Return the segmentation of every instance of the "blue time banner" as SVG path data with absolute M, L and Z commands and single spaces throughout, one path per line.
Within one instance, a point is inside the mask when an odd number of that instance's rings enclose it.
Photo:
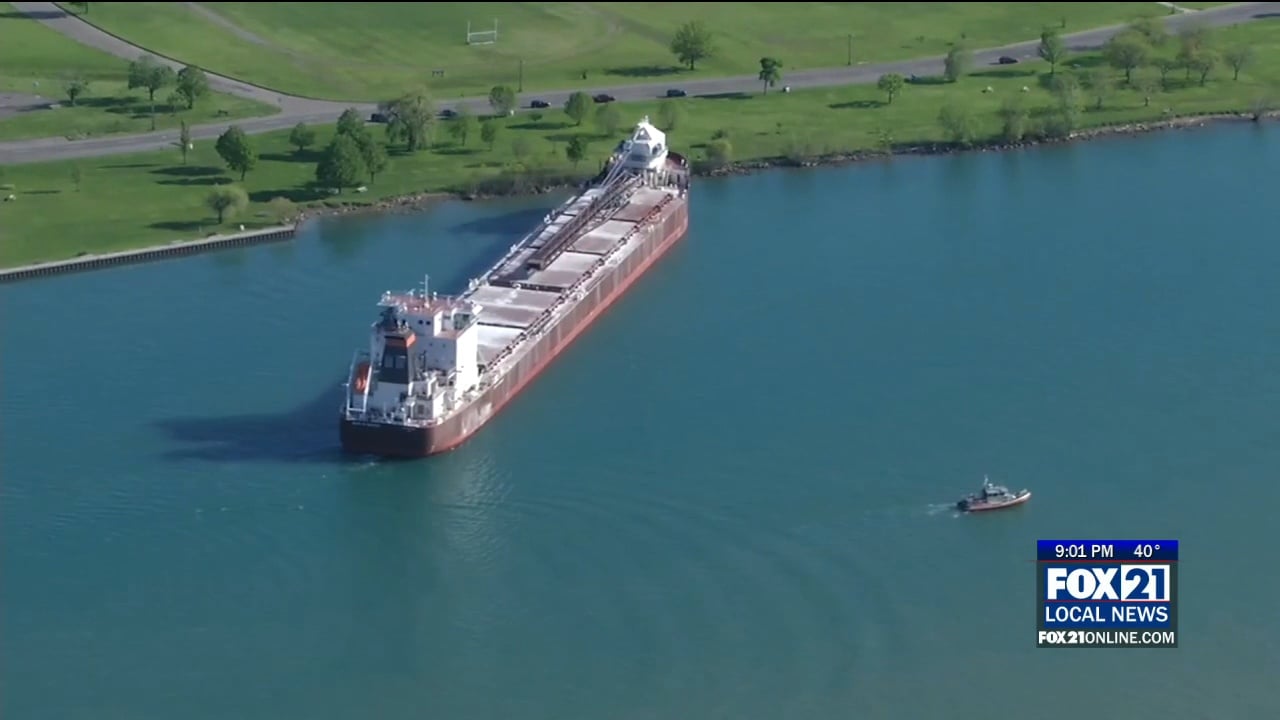
M 1037 540 L 1037 560 L 1041 562 L 1097 562 L 1114 561 L 1131 562 L 1178 561 L 1178 544 L 1177 540 L 1155 539 L 1151 540 Z

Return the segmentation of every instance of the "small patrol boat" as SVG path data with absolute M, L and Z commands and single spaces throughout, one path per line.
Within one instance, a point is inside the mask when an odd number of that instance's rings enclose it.
M 963 512 L 977 512 L 1003 509 L 1019 505 L 1029 500 L 1032 493 L 1026 488 L 1013 493 L 1006 487 L 991 483 L 988 477 L 984 476 L 983 486 L 980 492 L 971 494 L 958 501 L 956 505 L 957 509 Z

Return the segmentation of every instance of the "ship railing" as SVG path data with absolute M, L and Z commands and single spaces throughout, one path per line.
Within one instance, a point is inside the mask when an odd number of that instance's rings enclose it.
M 481 378 L 499 373 L 501 363 L 522 347 L 527 341 L 537 338 L 560 309 L 578 293 L 595 280 L 598 270 L 606 265 L 608 261 L 638 233 L 653 229 L 647 224 L 660 214 L 673 199 L 672 195 L 666 195 L 638 222 L 613 245 L 606 254 L 593 263 L 578 281 L 563 290 L 561 294 L 516 340 L 501 351 L 487 364 L 485 372 L 481 374 Z

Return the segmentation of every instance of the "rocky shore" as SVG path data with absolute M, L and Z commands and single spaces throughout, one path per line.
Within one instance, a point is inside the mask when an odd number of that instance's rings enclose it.
M 1280 119 L 1280 111 L 1257 115 L 1250 113 L 1226 113 L 1177 117 L 1159 121 L 1139 122 L 1096 127 L 1074 132 L 1064 137 L 1027 139 L 1017 142 L 995 140 L 964 145 L 955 143 L 933 143 L 905 146 L 895 146 L 891 151 L 863 150 L 844 153 L 833 153 L 800 159 L 782 157 L 733 162 L 721 167 L 704 169 L 697 174 L 707 176 L 743 175 L 770 169 L 803 167 L 808 168 L 849 164 L 869 160 L 902 155 L 946 155 L 973 152 L 998 152 L 1072 143 L 1102 138 L 1136 135 L 1160 131 L 1203 127 L 1224 122 L 1257 122 Z

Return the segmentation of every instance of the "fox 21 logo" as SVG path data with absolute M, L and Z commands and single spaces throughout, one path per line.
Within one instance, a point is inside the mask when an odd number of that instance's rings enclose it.
M 1046 600 L 1051 601 L 1071 600 L 1084 601 L 1159 602 L 1171 602 L 1170 565 L 1135 564 L 1086 567 L 1046 567 Z

